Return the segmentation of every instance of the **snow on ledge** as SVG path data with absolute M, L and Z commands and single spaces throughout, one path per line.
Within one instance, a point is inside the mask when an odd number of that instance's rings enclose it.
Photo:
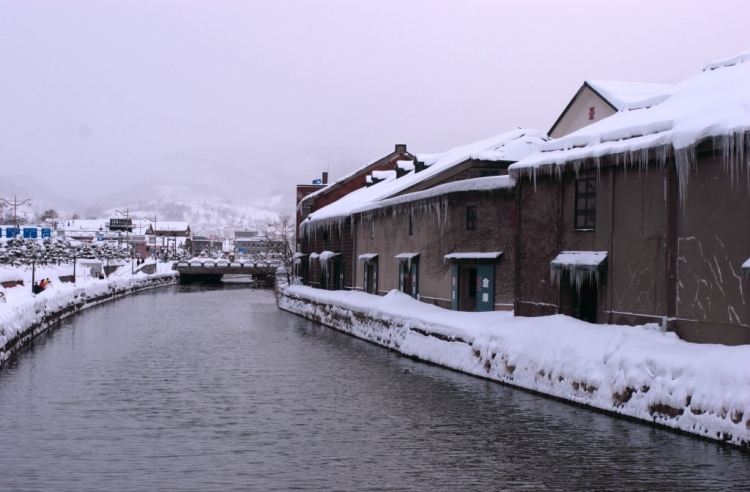
M 358 258 L 360 261 L 364 261 L 368 262 L 378 257 L 378 253 L 368 253 L 364 254 L 360 254 Z
M 742 264 L 741 268 L 743 275 L 750 276 L 750 259 L 748 259 Z
M 585 270 L 595 270 L 600 268 L 607 258 L 607 252 L 587 251 L 564 251 L 549 263 L 552 269 L 565 269 L 574 270 L 578 269 Z
M 500 252 L 461 252 L 451 253 L 444 256 L 444 260 L 450 260 L 454 261 L 461 260 L 494 260 L 499 258 L 503 254 L 500 250 Z
M 554 284 L 559 286 L 564 272 L 568 273 L 569 281 L 579 292 L 584 283 L 598 283 L 600 272 L 606 270 L 607 252 L 585 251 L 564 251 L 550 262 L 550 270 L 551 280 Z
M 419 256 L 420 253 L 401 253 L 396 255 L 395 254 L 394 258 L 405 261 L 408 260 L 412 260 L 414 257 Z

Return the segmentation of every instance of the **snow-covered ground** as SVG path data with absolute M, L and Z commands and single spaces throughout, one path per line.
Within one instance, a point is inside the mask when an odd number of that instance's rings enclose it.
M 352 291 L 326 291 L 303 286 L 283 288 L 279 301 L 280 307 L 406 354 L 450 368 L 601 409 L 744 447 L 750 443 L 750 346 L 729 346 L 688 343 L 654 325 L 636 326 L 594 325 L 561 315 L 535 318 L 514 317 L 510 312 L 469 313 L 450 311 L 417 301 L 395 290 L 383 297 Z
M 4 300 L 0 300 L 0 365 L 11 356 L 11 349 L 17 348 L 18 336 L 24 336 L 30 338 L 47 328 L 53 321 L 54 316 L 62 312 L 70 313 L 96 304 L 98 299 L 104 296 L 108 299 L 113 297 L 127 294 L 150 286 L 161 285 L 168 279 L 172 279 L 176 276 L 171 263 L 157 263 L 155 275 L 149 275 L 139 272 L 132 276 L 130 264 L 124 265 L 104 279 L 92 278 L 88 269 L 78 264 L 76 271 L 76 283 L 68 283 L 60 281 L 60 277 L 73 275 L 73 265 L 37 267 L 35 273 L 36 282 L 48 277 L 52 283 L 42 292 L 35 295 L 31 292 L 32 267 L 0 267 L 0 282 L 23 280 L 25 284 L 7 288 L 0 287 Z M 33 333 L 25 333 L 33 327 Z

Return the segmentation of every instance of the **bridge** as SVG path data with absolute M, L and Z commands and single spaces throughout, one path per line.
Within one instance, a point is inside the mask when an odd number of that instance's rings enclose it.
M 219 283 L 224 275 L 249 276 L 260 287 L 272 287 L 273 285 L 278 265 L 273 263 L 256 263 L 248 261 L 237 261 L 231 262 L 224 260 L 202 259 L 193 259 L 189 261 L 179 261 L 172 267 L 180 274 L 180 284 L 186 284 L 199 282 L 204 283 Z

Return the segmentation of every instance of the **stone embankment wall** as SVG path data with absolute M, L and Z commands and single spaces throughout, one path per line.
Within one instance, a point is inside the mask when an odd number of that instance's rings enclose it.
M 22 300 L 5 310 L 0 317 L 0 369 L 16 353 L 31 342 L 39 335 L 66 317 L 96 305 L 131 294 L 159 287 L 175 284 L 179 277 L 175 274 L 160 274 L 147 277 L 140 277 L 97 282 L 78 287 L 73 286 L 53 292 Z
M 723 409 L 724 415 L 719 411 L 701 411 L 687 398 L 686 407 L 661 403 L 656 390 L 649 393 L 649 387 L 627 388 L 624 392 L 607 395 L 578 376 L 561 371 L 552 379 L 549 368 L 545 371 L 517 361 L 525 359 L 524 355 L 504 353 L 477 339 L 465 340 L 458 336 L 448 336 L 415 319 L 411 320 L 397 316 L 385 316 L 381 313 L 322 302 L 294 294 L 286 296 L 282 289 L 277 288 L 276 293 L 279 308 L 401 353 L 409 357 L 512 386 L 535 393 L 626 419 L 641 422 L 706 439 L 722 442 L 749 452 L 750 419 L 745 419 L 742 411 Z

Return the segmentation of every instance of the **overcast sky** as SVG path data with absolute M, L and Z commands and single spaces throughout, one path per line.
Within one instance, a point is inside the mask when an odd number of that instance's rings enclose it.
M 98 195 L 102 189 L 118 189 L 141 180 L 188 176 L 237 191 L 237 186 L 262 193 L 307 181 L 325 165 L 332 164 L 333 177 L 391 150 L 395 143 L 406 143 L 412 152 L 438 152 L 522 126 L 548 130 L 585 78 L 673 83 L 699 72 L 706 62 L 750 49 L 749 0 L 506 1 L 273 1 L 119 0 L 64 1 L 0 0 L 0 175 L 28 174 L 69 193 Z

